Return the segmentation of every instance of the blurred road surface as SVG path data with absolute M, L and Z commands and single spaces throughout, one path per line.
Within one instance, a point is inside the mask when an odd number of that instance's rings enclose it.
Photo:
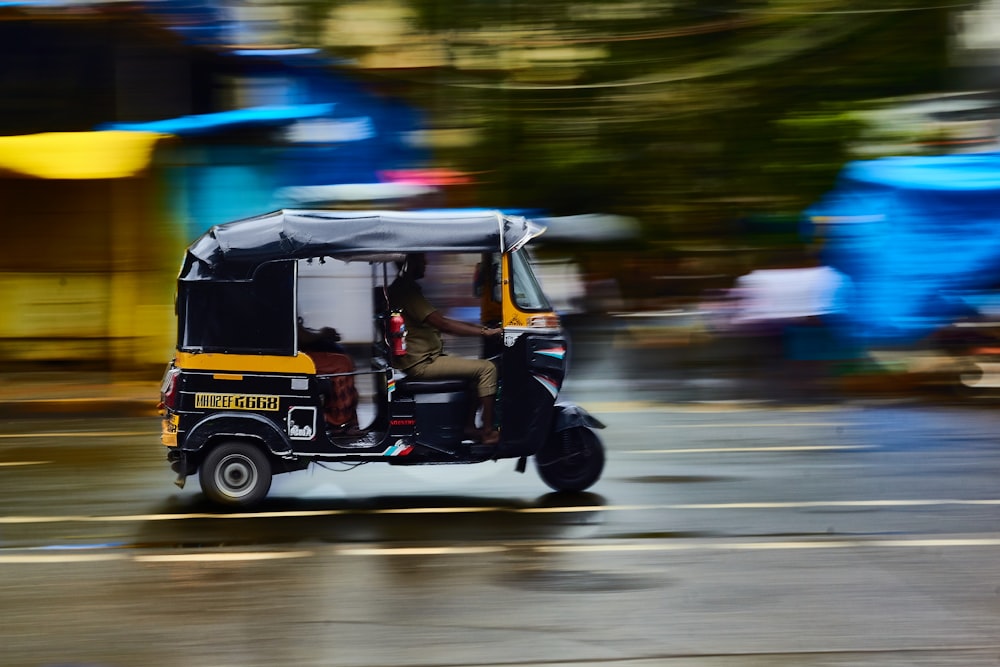
M 318 468 L 278 478 L 266 505 L 252 513 L 222 514 L 203 503 L 195 479 L 179 491 L 165 462 L 155 417 L 31 416 L 0 421 L 0 664 L 113 666 L 332 665 L 345 667 L 487 665 L 741 666 L 995 666 L 1000 655 L 1000 442 L 1000 415 L 988 410 L 911 404 L 833 405 L 796 409 L 738 404 L 673 405 L 637 400 L 588 400 L 584 404 L 607 422 L 608 467 L 590 494 L 550 495 L 532 469 L 518 475 L 510 462 L 408 469 L 375 464 L 342 473 Z

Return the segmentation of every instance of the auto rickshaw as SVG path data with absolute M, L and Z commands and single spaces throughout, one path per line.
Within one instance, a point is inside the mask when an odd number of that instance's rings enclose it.
M 531 456 L 542 480 L 555 491 L 582 491 L 599 480 L 605 461 L 603 445 L 594 430 L 605 426 L 577 405 L 556 401 L 566 372 L 568 340 L 533 274 L 525 245 L 545 228 L 526 219 L 493 211 L 380 212 L 376 211 L 282 210 L 214 227 L 188 247 L 176 286 L 177 347 L 161 384 L 162 441 L 179 486 L 197 472 L 204 495 L 213 503 L 249 507 L 267 497 L 274 474 L 306 469 L 311 463 L 468 464 L 513 458 L 520 473 Z M 475 281 L 482 323 L 502 328 L 502 340 L 484 341 L 480 354 L 498 365 L 500 383 L 495 420 L 501 441 L 495 447 L 464 439 L 463 428 L 473 396 L 463 380 L 415 381 L 393 367 L 393 356 L 405 342 L 398 315 L 390 311 L 385 288 L 396 275 L 396 262 L 411 252 L 471 254 L 478 261 Z M 299 260 L 368 262 L 372 281 L 370 307 L 342 316 L 369 319 L 373 328 L 370 365 L 330 366 L 327 352 L 310 350 L 300 325 L 297 298 Z M 330 424 L 326 418 L 340 382 L 367 374 L 373 387 L 371 422 L 350 429 Z

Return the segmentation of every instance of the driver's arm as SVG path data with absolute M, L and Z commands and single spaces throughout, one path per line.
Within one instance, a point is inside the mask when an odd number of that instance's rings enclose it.
M 425 318 L 424 322 L 441 332 L 457 336 L 490 336 L 502 334 L 502 329 L 498 328 L 491 328 L 462 321 L 449 318 L 441 314 L 439 310 L 434 310 Z

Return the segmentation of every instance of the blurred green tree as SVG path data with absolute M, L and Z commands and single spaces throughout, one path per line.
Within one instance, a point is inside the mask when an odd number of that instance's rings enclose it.
M 645 221 L 650 239 L 707 238 L 722 240 L 746 233 L 739 221 L 756 214 L 800 211 L 829 188 L 863 126 L 856 113 L 874 99 L 939 91 L 947 87 L 949 9 L 898 0 L 726 0 L 704 1 L 588 0 L 537 2 L 530 0 L 399 0 L 410 23 L 397 40 L 352 41 L 349 35 L 326 31 L 326 48 L 358 59 L 358 68 L 426 108 L 434 130 L 470 130 L 475 140 L 434 146 L 440 164 L 479 174 L 477 198 L 485 205 L 543 209 L 555 215 L 601 210 L 629 213 Z

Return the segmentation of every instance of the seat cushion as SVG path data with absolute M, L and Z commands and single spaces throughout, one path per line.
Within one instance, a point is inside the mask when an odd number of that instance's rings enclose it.
M 469 386 L 468 381 L 461 379 L 421 380 L 404 378 L 396 381 L 396 391 L 409 394 L 430 393 L 438 393 L 466 391 Z

